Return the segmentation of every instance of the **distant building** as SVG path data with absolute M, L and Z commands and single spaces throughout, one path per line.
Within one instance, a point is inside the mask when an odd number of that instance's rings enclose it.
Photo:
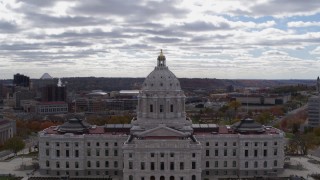
M 29 87 L 30 85 L 30 79 L 29 77 L 18 73 L 19 74 L 15 74 L 14 77 L 13 84 L 15 84 L 17 86 Z
M 57 101 L 53 102 L 42 102 L 36 105 L 36 112 L 39 114 L 61 114 L 68 113 L 68 104 L 66 102 L 60 101 L 61 102 Z
M 255 94 L 231 93 L 228 95 L 230 99 L 239 101 L 240 102 L 243 104 L 256 105 L 279 105 L 284 104 L 291 100 L 291 95 L 289 94 L 285 95 L 271 94 Z
M 19 91 L 14 93 L 13 97 L 15 104 L 15 108 L 21 108 L 21 101 L 24 100 L 30 100 L 34 99 L 35 95 L 35 93 L 31 91 L 27 90 L 22 90 L 24 91 Z
M 42 88 L 42 101 L 45 102 L 49 102 L 62 101 L 66 102 L 67 98 L 67 88 L 64 86 L 52 85 L 48 85 Z
M 12 120 L 7 119 L 2 116 L 2 114 L 0 114 L 0 145 L 1 145 L 7 140 L 12 137 L 16 134 L 16 122 Z
M 308 126 L 313 127 L 318 127 L 320 124 L 320 96 L 313 96 L 309 98 L 308 103 Z

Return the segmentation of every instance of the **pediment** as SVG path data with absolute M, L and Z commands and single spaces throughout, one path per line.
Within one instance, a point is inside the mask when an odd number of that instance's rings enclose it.
M 140 137 L 185 137 L 189 135 L 189 133 L 185 133 L 162 125 L 161 125 L 157 127 L 149 130 L 147 130 L 143 132 L 138 135 Z

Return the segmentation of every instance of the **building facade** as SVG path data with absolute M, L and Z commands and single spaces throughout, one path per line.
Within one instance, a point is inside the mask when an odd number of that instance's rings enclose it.
M 0 145 L 1 145 L 7 141 L 8 139 L 13 137 L 16 133 L 16 122 L 12 120 L 9 120 L 3 117 L 1 113 L 0 115 Z
M 308 103 L 308 126 L 313 127 L 318 127 L 320 124 L 320 96 L 316 95 L 318 96 L 313 96 L 309 98 Z
M 176 77 L 166 66 L 166 59 L 161 51 L 157 61 L 157 66 L 146 78 L 138 95 L 137 116 L 132 121 L 130 125 L 119 124 L 100 126 L 89 125 L 79 119 L 72 119 L 60 126 L 52 127 L 39 132 L 39 158 L 40 170 L 41 174 L 56 175 L 107 177 L 122 180 L 209 180 L 221 177 L 229 178 L 261 176 L 273 176 L 282 171 L 284 162 L 284 135 L 280 130 L 270 127 L 265 127 L 251 119 L 247 118 L 231 126 L 221 126 L 214 124 L 194 124 L 185 114 L 185 96 Z

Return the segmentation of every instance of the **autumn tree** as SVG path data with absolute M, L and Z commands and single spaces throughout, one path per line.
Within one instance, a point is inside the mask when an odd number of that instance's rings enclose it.
M 4 145 L 4 148 L 8 150 L 11 150 L 15 155 L 16 156 L 18 152 L 22 150 L 25 146 L 25 142 L 22 140 L 23 139 L 17 136 L 15 136 L 11 138 L 6 141 Z

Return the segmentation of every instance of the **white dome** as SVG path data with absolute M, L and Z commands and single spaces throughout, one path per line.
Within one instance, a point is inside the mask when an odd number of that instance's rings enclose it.
M 167 68 L 169 67 L 156 67 L 147 77 L 144 82 L 142 88 L 142 90 L 155 91 L 172 91 L 181 90 L 180 84 L 178 80 L 174 74 Z

